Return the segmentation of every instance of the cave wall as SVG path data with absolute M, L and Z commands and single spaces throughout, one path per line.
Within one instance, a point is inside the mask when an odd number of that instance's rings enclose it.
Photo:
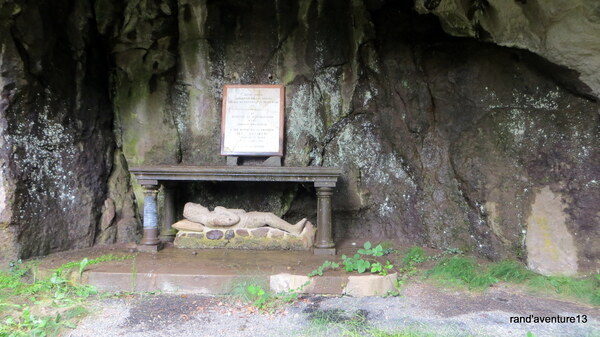
M 600 257 L 600 153 L 600 127 L 597 90 L 580 67 L 548 56 L 543 50 L 528 48 L 549 58 L 554 64 L 532 53 L 466 38 L 451 37 L 448 23 L 432 6 L 440 1 L 415 2 L 417 10 L 438 15 L 419 15 L 411 2 L 318 0 L 284 1 L 99 0 L 82 3 L 64 0 L 57 2 L 2 2 L 0 129 L 1 133 L 0 238 L 6 256 L 28 256 L 92 245 L 135 240 L 140 232 L 132 185 L 142 202 L 139 186 L 128 174 L 127 166 L 146 164 L 223 165 L 226 160 L 219 155 L 220 113 L 223 85 L 229 83 L 286 85 L 285 166 L 339 166 L 345 171 L 334 198 L 334 237 L 388 239 L 440 248 L 457 247 L 492 259 L 519 258 L 539 272 L 572 274 L 597 270 Z M 185 201 L 274 212 L 293 222 L 305 216 L 314 222 L 316 215 L 313 187 L 295 184 L 205 184 L 181 185 L 178 192 L 180 207 Z M 474 34 L 456 34 L 501 44 L 524 47 L 487 36 L 473 23 Z M 41 18 L 25 29 L 31 17 Z M 70 18 L 59 22 L 54 17 Z
M 444 31 L 454 36 L 472 37 L 504 46 L 515 47 L 533 52 L 556 64 L 563 65 L 578 72 L 574 77 L 581 79 L 585 86 L 577 85 L 577 81 L 566 81 L 565 85 L 576 85 L 579 91 L 587 93 L 596 97 L 600 96 L 600 77 L 596 75 L 600 64 L 600 2 L 593 0 L 543 0 L 518 0 L 514 1 L 496 0 L 416 0 L 414 6 L 419 13 L 432 13 L 439 17 Z
M 0 193 L 0 262 L 4 267 L 9 260 L 42 255 L 63 250 L 88 247 L 94 243 L 103 212 L 107 229 L 114 220 L 121 220 L 125 197 L 115 203 L 109 196 L 126 194 L 129 174 L 125 171 L 127 185 L 111 184 L 119 173 L 119 153 L 114 151 L 115 145 L 112 129 L 113 117 L 109 96 L 107 71 L 109 63 L 105 47 L 96 30 L 94 12 L 88 1 L 1 1 L 0 6 L 0 162 L 1 166 Z M 135 212 L 131 211 L 130 220 L 140 224 L 135 218 Z M 110 218 L 110 209 L 118 213 Z M 133 205 L 131 192 L 129 204 Z
M 495 259 L 510 257 L 529 258 L 531 268 L 552 274 L 547 265 L 558 265 L 566 273 L 598 269 L 599 211 L 599 128 L 597 99 L 588 85 L 578 80 L 576 73 L 522 50 L 504 48 L 470 39 L 449 37 L 434 16 L 416 14 L 411 4 L 395 4 L 383 1 L 260 1 L 145 1 L 124 9 L 129 23 L 118 35 L 114 86 L 118 136 L 129 164 L 225 164 L 219 153 L 219 127 L 223 84 L 282 83 L 286 86 L 286 138 L 284 163 L 289 166 L 318 165 L 343 167 L 344 175 L 335 197 L 335 237 L 370 237 L 394 239 L 441 248 L 456 247 Z M 184 201 L 193 200 L 212 207 L 220 205 L 273 211 L 293 221 L 307 215 L 314 221 L 314 203 L 309 186 L 283 186 L 260 188 L 251 184 L 188 184 L 179 195 Z M 547 208 L 558 209 L 558 214 L 545 214 Z M 568 244 L 559 238 L 570 237 Z

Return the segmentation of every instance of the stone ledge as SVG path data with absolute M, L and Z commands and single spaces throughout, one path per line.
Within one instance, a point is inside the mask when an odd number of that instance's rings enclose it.
M 298 292 L 302 293 L 319 294 L 347 295 L 353 297 L 382 296 L 395 291 L 395 281 L 398 273 L 389 274 L 384 276 L 380 275 L 367 275 L 335 276 L 331 277 L 325 276 L 310 278 L 308 276 L 285 273 L 270 275 L 270 289 L 274 292 L 281 292 L 285 291 L 296 290 L 308 282 L 308 284 Z
M 394 291 L 395 289 L 395 282 L 397 278 L 397 272 L 383 276 L 379 275 L 357 275 L 348 277 L 348 282 L 344 289 L 344 294 L 355 297 L 376 296 L 382 296 Z

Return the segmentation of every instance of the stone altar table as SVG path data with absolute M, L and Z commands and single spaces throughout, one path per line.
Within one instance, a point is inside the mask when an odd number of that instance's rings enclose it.
M 156 165 L 154 166 L 142 166 L 130 168 L 130 172 L 134 175 L 144 190 L 144 216 L 143 223 L 144 231 L 140 246 L 151 251 L 159 251 L 157 200 L 157 196 L 160 185 L 164 185 L 164 211 L 163 222 L 168 227 L 175 222 L 174 187 L 168 182 L 187 181 L 231 181 L 266 182 L 305 182 L 314 183 L 317 196 L 317 233 L 314 246 L 314 254 L 335 255 L 335 247 L 332 237 L 331 206 L 331 198 L 338 179 L 342 172 L 339 168 L 316 167 L 279 167 L 257 166 L 202 166 Z

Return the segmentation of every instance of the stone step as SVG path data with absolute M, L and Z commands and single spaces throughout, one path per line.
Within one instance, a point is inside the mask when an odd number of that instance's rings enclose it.
M 313 294 L 363 296 L 382 296 L 394 290 L 396 273 L 385 276 L 373 275 L 362 275 L 340 271 L 327 271 L 324 276 L 308 277 L 308 273 L 318 267 L 327 259 L 332 260 L 332 257 L 316 256 L 309 252 L 287 251 L 239 251 L 220 249 L 191 250 L 187 249 L 166 248 L 158 253 L 139 253 L 134 259 L 108 262 L 92 266 L 84 272 L 83 281 L 103 291 L 118 291 L 184 293 L 220 295 L 231 293 L 237 287 L 244 287 L 249 284 L 256 284 L 275 293 L 292 289 L 297 289 L 308 282 L 299 292 Z

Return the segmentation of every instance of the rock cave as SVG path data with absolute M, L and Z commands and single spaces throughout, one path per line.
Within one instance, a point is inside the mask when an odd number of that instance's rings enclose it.
M 599 272 L 600 249 L 600 3 L 592 0 L 562 1 L 510 0 L 352 0 L 251 1 L 229 0 L 88 0 L 0 0 L 0 263 L 95 245 L 140 241 L 143 194 L 128 168 L 137 165 L 224 165 L 224 158 L 219 154 L 222 89 L 225 84 L 281 84 L 285 86 L 285 133 L 284 166 L 339 166 L 343 172 L 333 202 L 335 239 L 367 237 L 417 244 L 438 249 L 457 248 L 491 260 L 518 259 L 539 273 L 572 275 Z M 306 216 L 314 223 L 314 190 L 304 184 L 258 185 L 254 183 L 191 183 L 178 186 L 178 200 L 201 202 L 213 209 L 216 205 L 273 212 L 293 223 Z

